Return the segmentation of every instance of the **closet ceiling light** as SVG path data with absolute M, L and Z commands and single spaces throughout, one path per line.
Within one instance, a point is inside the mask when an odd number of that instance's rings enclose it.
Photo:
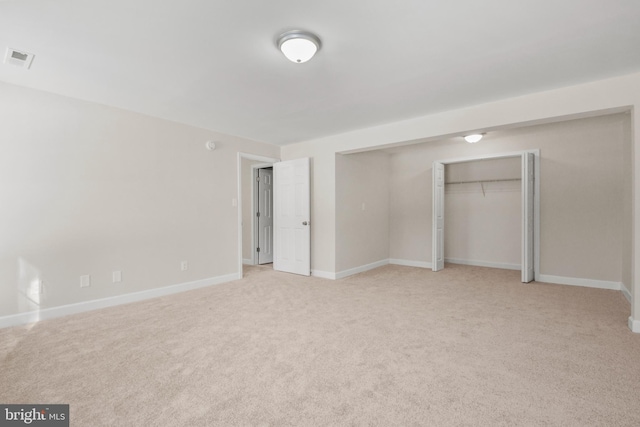
M 277 41 L 278 47 L 289 60 L 296 63 L 304 63 L 311 59 L 320 48 L 321 44 L 319 38 L 314 34 L 299 30 L 291 30 L 280 35 Z
M 465 141 L 469 143 L 475 143 L 479 142 L 482 138 L 484 134 L 470 134 L 472 135 L 468 135 L 464 136 Z

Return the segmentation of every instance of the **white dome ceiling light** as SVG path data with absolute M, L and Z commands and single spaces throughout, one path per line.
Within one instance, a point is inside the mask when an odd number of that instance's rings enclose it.
M 464 136 L 465 141 L 469 143 L 476 143 L 480 141 L 483 137 L 484 133 L 480 134 L 472 134 Z
M 304 63 L 311 59 L 320 48 L 321 44 L 320 39 L 314 34 L 300 30 L 293 30 L 284 33 L 279 36 L 277 42 L 277 46 L 290 61 L 297 63 Z

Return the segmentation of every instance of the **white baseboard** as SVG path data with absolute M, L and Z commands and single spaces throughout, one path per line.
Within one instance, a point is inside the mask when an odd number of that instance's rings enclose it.
M 336 273 L 329 272 L 317 270 L 312 270 L 311 273 L 312 276 L 315 277 L 333 280 L 337 279 L 336 278 Z
M 386 259 L 375 262 L 350 269 L 335 273 L 316 270 L 311 271 L 312 276 L 317 277 L 334 280 L 343 278 L 373 269 L 390 264 L 414 267 L 417 267 L 430 269 L 433 265 L 429 262 L 397 259 Z
M 621 290 L 622 286 L 621 282 L 608 281 L 577 278 L 547 275 L 540 275 L 536 281 L 545 283 L 549 283 L 566 285 L 587 287 L 614 290 Z
M 411 260 L 395 259 L 389 259 L 389 264 L 396 265 L 415 267 L 430 269 L 432 268 L 432 263 L 430 262 L 418 261 Z
M 0 317 L 0 328 L 22 325 L 40 321 L 93 310 L 115 306 L 173 294 L 224 283 L 238 279 L 238 273 L 231 274 L 174 285 L 126 294 L 100 299 L 54 307 L 35 311 Z
M 364 265 L 350 269 L 335 273 L 335 279 L 340 279 L 360 273 L 380 267 L 389 264 L 389 259 L 385 259 L 376 262 Z
M 445 258 L 446 263 L 458 264 L 476 266 L 495 268 L 502 269 L 516 270 L 521 271 L 521 265 L 519 264 L 499 263 L 486 261 L 471 260 L 467 260 L 454 258 Z
M 621 283 L 621 291 L 630 304 L 632 303 L 632 298 L 631 293 L 628 289 L 624 284 L 625 283 Z
M 243 259 L 243 264 L 248 265 L 254 265 L 252 259 Z
M 628 325 L 630 330 L 635 333 L 640 333 L 640 320 L 635 320 L 630 316 L 628 320 Z

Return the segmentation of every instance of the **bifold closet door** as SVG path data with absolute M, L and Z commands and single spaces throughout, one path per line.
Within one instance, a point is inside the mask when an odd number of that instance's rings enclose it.
M 444 269 L 444 208 L 445 186 L 445 169 L 443 163 L 433 162 L 433 200 L 432 204 L 433 208 L 432 229 L 432 271 L 438 271 Z
M 522 275 L 521 282 L 526 283 L 534 281 L 534 183 L 535 179 L 534 158 L 534 153 L 524 153 L 522 156 L 522 215 L 523 222 L 522 227 L 522 261 L 521 268 Z

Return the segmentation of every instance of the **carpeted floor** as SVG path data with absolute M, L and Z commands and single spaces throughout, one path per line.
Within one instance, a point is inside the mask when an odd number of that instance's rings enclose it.
M 388 266 L 337 281 L 298 277 L 262 267 L 248 267 L 243 280 L 157 299 L 42 322 L 30 326 L 0 330 L 0 403 L 70 403 L 72 426 L 240 426 L 392 425 L 565 426 L 640 426 L 640 337 L 627 329 L 629 305 L 620 292 L 537 283 L 519 284 L 519 272 L 467 266 L 449 265 L 439 273 L 417 268 Z

